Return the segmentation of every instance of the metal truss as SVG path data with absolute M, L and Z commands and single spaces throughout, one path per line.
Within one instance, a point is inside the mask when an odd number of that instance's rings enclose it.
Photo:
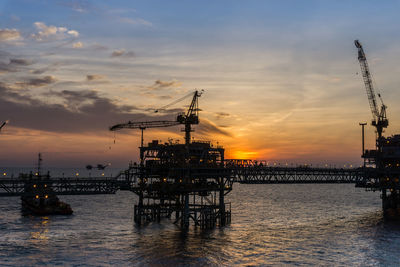
M 364 172 L 360 169 L 349 169 L 327 168 L 292 167 L 276 167 L 254 166 L 244 167 L 238 166 L 240 167 L 232 167 L 232 175 L 236 182 L 247 184 L 311 184 L 316 183 L 320 184 L 337 183 L 358 183 L 363 180 Z
M 33 179 L 28 180 L 26 179 L 17 178 L 15 179 L 0 179 L 0 196 L 23 196 L 25 193 L 25 189 L 26 185 L 38 183 L 45 184 L 52 188 L 53 191 L 58 195 L 80 195 L 103 194 L 114 194 L 119 188 L 117 181 L 113 178 L 109 179 L 103 178 L 49 178 L 37 180 Z
M 254 166 L 228 166 L 216 173 L 216 169 L 210 169 L 208 168 L 191 170 L 191 174 L 195 177 L 229 176 L 233 178 L 226 185 L 227 188 L 231 188 L 231 183 L 234 182 L 245 184 L 322 184 L 345 183 L 356 184 L 357 187 L 372 188 L 377 187 L 378 180 L 374 179 L 376 171 L 372 168 L 365 169 L 361 168 L 353 169 L 323 168 L 297 167 L 276 167 Z M 47 178 L 39 182 L 49 184 L 57 195 L 80 195 L 103 194 L 113 194 L 119 190 L 126 190 L 135 191 L 140 176 L 153 177 L 152 172 L 155 169 L 142 169 L 138 166 L 134 166 L 121 173 L 115 178 L 98 178 L 94 177 L 90 178 Z M 24 188 L 26 183 L 33 183 L 36 181 L 19 178 L 10 178 L 6 179 L 0 178 L 0 196 L 20 196 L 24 195 Z M 179 177 L 185 170 L 175 169 L 165 170 L 165 174 L 171 177 Z M 386 175 L 390 177 L 394 175 Z

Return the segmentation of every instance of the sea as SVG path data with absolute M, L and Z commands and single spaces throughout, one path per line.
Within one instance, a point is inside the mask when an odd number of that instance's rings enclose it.
M 256 185 L 234 184 L 233 191 L 227 195 L 227 202 L 231 202 L 232 212 L 232 223 L 227 226 L 206 231 L 193 227 L 187 231 L 183 231 L 167 219 L 140 227 L 136 226 L 133 221 L 133 207 L 138 197 L 130 191 L 119 191 L 114 195 L 68 196 L 60 196 L 61 200 L 70 204 L 74 211 L 72 216 L 22 216 L 20 209 L 21 204 L 19 197 L 0 197 L 0 266 L 203 266 L 400 266 L 400 223 L 385 221 L 382 216 L 379 192 L 367 192 L 350 184 L 304 184 Z M 93 170 L 69 170 L 53 169 L 52 174 L 70 176 L 99 176 L 115 176 L 119 170 L 107 169 L 103 171 Z M 1 170 L 3 176 L 9 176 L 17 170 L 9 169 Z

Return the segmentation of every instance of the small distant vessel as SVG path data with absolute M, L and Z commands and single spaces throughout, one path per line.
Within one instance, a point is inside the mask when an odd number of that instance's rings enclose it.
M 41 161 L 42 161 L 41 155 L 39 152 L 38 166 L 38 170 L 34 176 L 31 172 L 29 175 L 21 174 L 20 177 L 26 181 L 25 183 L 24 194 L 25 195 L 21 196 L 22 212 L 25 214 L 38 215 L 69 215 L 73 213 L 73 211 L 70 206 L 70 205 L 59 200 L 59 199 L 54 191 L 50 182 L 50 178 L 49 174 L 43 176 L 40 172 Z
M 103 170 L 107 167 L 111 165 L 111 163 L 106 163 L 108 164 L 97 164 L 97 166 L 96 167 L 91 165 L 90 164 L 86 165 L 86 169 L 88 170 L 92 170 L 93 168 L 97 168 L 99 170 Z

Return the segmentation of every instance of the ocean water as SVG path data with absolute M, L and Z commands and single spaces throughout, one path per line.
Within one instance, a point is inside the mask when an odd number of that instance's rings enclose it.
M 0 197 L 0 266 L 34 266 L 50 265 L 75 266 L 79 265 L 92 266 L 229 266 L 237 265 L 250 266 L 286 265 L 303 266 L 315 265 L 322 266 L 400 266 L 400 223 L 385 222 L 382 218 L 381 205 L 378 192 L 366 192 L 351 185 L 341 184 L 327 185 L 248 185 L 235 184 L 233 190 L 226 199 L 232 203 L 232 223 L 224 228 L 204 231 L 192 227 L 188 232 L 183 232 L 168 219 L 139 228 L 133 224 L 133 205 L 138 199 L 132 192 L 121 191 L 114 195 L 74 196 L 60 196 L 61 200 L 70 203 L 75 213 L 71 216 L 23 217 L 20 212 L 20 201 L 18 197 Z

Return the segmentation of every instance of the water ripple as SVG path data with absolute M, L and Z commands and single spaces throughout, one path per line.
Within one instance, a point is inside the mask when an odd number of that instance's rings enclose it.
M 74 210 L 74 216 L 24 217 L 20 215 L 18 198 L 0 198 L 0 265 L 9 266 L 55 265 L 122 266 L 130 265 L 141 266 L 227 266 L 237 265 L 252 266 L 282 265 L 305 266 L 313 265 L 324 266 L 400 266 L 400 225 L 383 221 L 378 193 L 365 192 L 350 185 L 235 185 L 233 192 L 228 197 L 228 201 L 232 202 L 232 224 L 226 227 L 209 231 L 202 231 L 194 228 L 184 234 L 169 219 L 140 228 L 133 224 L 133 205 L 137 199 L 131 192 L 119 192 L 115 195 L 97 196 L 65 196 L 60 198 L 71 204 Z

